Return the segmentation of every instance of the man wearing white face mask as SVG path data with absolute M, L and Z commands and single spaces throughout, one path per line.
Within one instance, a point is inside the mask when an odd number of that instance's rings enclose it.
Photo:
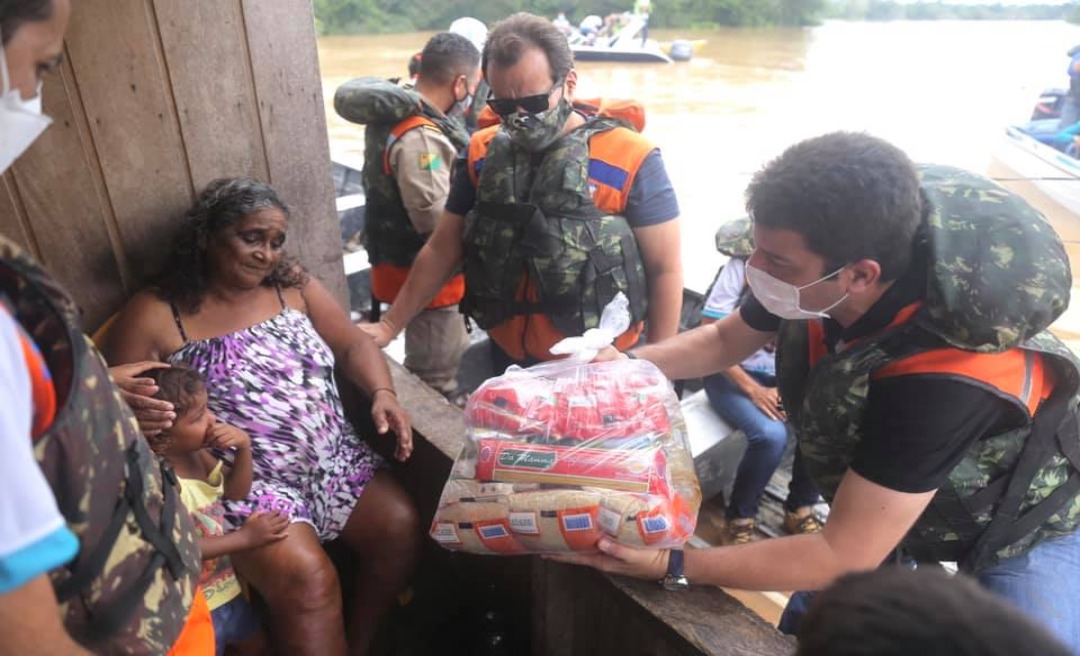
M 91 342 L 82 333 L 75 304 L 49 275 L 11 242 L 0 236 L 0 485 L 0 654 L 86 654 L 85 649 L 104 653 L 161 654 L 176 646 L 186 653 L 212 653 L 214 641 L 208 613 L 197 613 L 198 550 L 193 528 L 169 476 L 152 455 L 135 426 L 130 411 Z M 42 76 L 59 65 L 70 8 L 68 0 L 0 0 L 0 79 L 0 173 L 7 169 L 51 123 L 41 112 Z M 142 364 L 113 371 L 132 383 Z
M 1072 281 L 1064 246 L 1042 216 L 1021 199 L 981 176 L 946 166 L 916 166 L 896 147 L 865 134 L 833 133 L 793 145 L 756 175 L 746 195 L 756 249 L 746 265 L 753 296 L 735 312 L 717 322 L 629 354 L 655 363 L 672 379 L 695 377 L 724 369 L 777 338 L 777 383 L 808 472 L 832 506 L 824 531 L 732 547 L 690 551 L 636 550 L 600 540 L 600 555 L 559 558 L 639 577 L 763 590 L 818 590 L 847 572 L 874 568 L 891 559 L 930 564 L 948 560 L 1043 623 L 1075 651 L 1080 646 L 1080 426 L 1077 415 L 1080 361 L 1045 328 L 1066 309 Z M 796 613 L 781 621 L 781 629 L 796 631 Z

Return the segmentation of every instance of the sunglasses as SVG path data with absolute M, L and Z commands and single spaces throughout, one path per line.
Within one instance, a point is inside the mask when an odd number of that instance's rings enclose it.
M 518 108 L 527 113 L 536 114 L 546 111 L 551 94 L 562 85 L 563 80 L 561 79 L 555 82 L 549 91 L 539 94 L 515 98 L 489 98 L 486 103 L 495 113 L 501 116 L 505 116 L 515 113 Z

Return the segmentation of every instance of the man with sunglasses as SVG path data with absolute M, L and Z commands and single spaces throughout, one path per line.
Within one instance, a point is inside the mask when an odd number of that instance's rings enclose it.
M 372 301 L 394 303 L 416 255 L 441 218 L 450 186 L 450 168 L 458 151 L 469 143 L 464 123 L 480 81 L 480 52 L 466 37 L 445 31 L 431 38 L 419 56 L 419 71 L 414 94 L 402 95 L 401 90 L 388 84 L 373 84 L 365 78 L 342 85 L 335 95 L 335 107 L 348 119 L 366 123 L 363 181 L 367 204 L 364 240 L 371 264 Z M 463 400 L 457 392 L 457 372 L 469 340 L 458 306 L 464 291 L 464 280 L 459 274 L 448 280 L 409 326 L 405 339 L 405 367 L 453 401 Z
M 638 342 L 647 323 L 650 343 L 676 334 L 681 306 L 682 286 L 677 202 L 658 150 L 636 132 L 610 117 L 585 114 L 572 104 L 577 78 L 567 40 L 548 19 L 520 12 L 494 26 L 483 52 L 483 70 L 493 93 L 487 104 L 499 117 L 499 124 L 475 133 L 465 157 L 459 156 L 445 214 L 418 257 L 394 305 L 379 323 L 366 327 L 378 344 L 385 345 L 407 324 L 463 263 L 466 287 L 461 309 L 489 334 L 496 371 L 514 363 L 528 365 L 553 358 L 549 347 L 564 337 L 596 326 L 604 306 L 621 291 L 628 297 L 633 326 L 615 341 L 623 349 Z

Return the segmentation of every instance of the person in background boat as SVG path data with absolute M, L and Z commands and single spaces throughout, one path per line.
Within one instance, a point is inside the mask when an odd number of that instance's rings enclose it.
M 286 538 L 290 518 L 275 511 L 255 513 L 238 530 L 231 530 L 225 520 L 221 499 L 242 500 L 250 491 L 253 478 L 251 443 L 250 436 L 239 428 L 218 421 L 208 407 L 208 397 L 202 377 L 195 371 L 186 367 L 176 366 L 153 370 L 150 374 L 159 389 L 156 397 L 171 402 L 178 416 L 172 427 L 149 438 L 152 449 L 170 465 L 178 478 L 182 503 L 191 516 L 201 534 L 199 541 L 203 564 L 200 584 L 206 596 L 213 622 L 217 656 L 222 656 L 229 647 L 241 654 L 263 654 L 267 647 L 260 619 L 246 599 L 229 560 L 230 554 L 267 545 Z M 211 449 L 233 453 L 228 462 L 215 455 Z
M 776 383 L 775 344 L 771 342 L 741 363 L 705 377 L 704 387 L 710 404 L 720 417 L 743 433 L 747 440 L 747 448 L 738 467 L 731 494 L 726 500 L 723 540 L 725 544 L 745 544 L 753 539 L 759 504 L 766 487 L 787 449 L 789 430 Z M 753 251 L 750 219 L 746 218 L 730 222 L 721 227 L 716 237 L 718 251 L 730 258 L 722 267 L 703 306 L 701 324 L 708 324 L 724 318 L 736 310 L 749 293 L 745 277 L 745 263 Z M 819 500 L 817 488 L 806 472 L 800 452 L 796 449 L 782 527 L 790 534 L 818 533 L 822 525 L 812 509 Z
M 641 33 L 642 37 L 641 43 L 643 47 L 647 43 L 649 28 L 649 20 L 652 8 L 651 4 L 651 0 L 635 0 L 633 13 L 642 21 Z
M 1080 120 L 1080 45 L 1076 45 L 1066 53 L 1070 60 L 1067 72 L 1069 79 L 1069 86 L 1065 101 L 1062 106 L 1059 125 L 1059 129 L 1069 128 Z
M 379 323 L 363 326 L 381 347 L 393 340 L 463 264 L 466 284 L 463 311 L 488 333 L 497 372 L 514 363 L 526 365 L 555 358 L 548 349 L 562 338 L 596 326 L 604 306 L 621 290 L 629 299 L 633 326 L 615 342 L 624 348 L 638 342 L 647 321 L 647 341 L 655 342 L 676 334 L 681 306 L 682 288 L 677 201 L 658 149 L 637 133 L 604 116 L 585 116 L 572 106 L 577 77 L 567 40 L 547 19 L 520 12 L 497 24 L 483 53 L 483 68 L 494 93 L 488 104 L 502 121 L 473 135 L 467 155 L 458 159 L 445 214 L 418 256 L 396 302 Z
M 560 30 L 565 35 L 569 38 L 573 34 L 574 30 L 564 11 L 560 11 L 556 18 L 552 21 L 554 26 Z
M 196 589 L 199 567 L 195 529 L 177 499 L 178 492 L 140 434 L 125 400 L 157 391 L 140 375 L 153 364 L 142 362 L 107 370 L 94 345 L 83 335 L 76 303 L 50 275 L 10 240 L 0 235 L 0 461 L 0 653 L 63 656 L 103 653 L 164 654 L 174 647 L 182 653 L 209 653 L 213 648 L 213 632 L 204 598 Z M 42 111 L 43 77 L 60 69 L 64 51 L 64 35 L 72 7 L 68 0 L 5 0 L 0 7 L 0 173 L 6 172 L 52 122 Z M 172 408 L 161 401 L 149 406 L 167 422 Z
M 598 15 L 587 15 L 581 22 L 579 26 L 579 30 L 585 45 L 593 45 L 601 30 L 604 24 L 604 19 Z
M 378 302 L 395 303 L 415 257 L 442 217 L 450 185 L 451 168 L 457 153 L 467 147 L 468 139 L 462 120 L 471 110 L 480 80 L 480 53 L 466 37 L 446 32 L 432 37 L 423 49 L 420 76 L 416 89 L 422 104 L 420 112 L 399 121 L 396 114 L 390 123 L 369 122 L 365 132 L 365 160 L 381 164 L 364 167 L 363 182 L 367 201 L 365 245 L 371 262 L 372 295 Z M 464 278 L 460 273 L 450 279 L 405 330 L 405 367 L 452 401 L 464 402 L 463 396 L 458 394 L 457 374 L 462 357 L 470 342 L 458 305 L 464 294 Z M 358 102 L 339 90 L 334 104 Z
M 816 597 L 800 628 L 795 656 L 907 656 L 914 654 L 952 656 L 1016 656 L 1022 654 L 1045 656 L 1070 656 L 1074 653 L 1036 623 L 964 575 L 953 576 L 936 567 L 913 570 L 902 567 L 884 567 L 875 571 L 845 575 Z
M 400 406 L 384 356 L 352 322 L 337 299 L 285 252 L 290 209 L 271 186 L 248 178 L 234 178 L 211 181 L 180 221 L 173 246 L 151 286 L 131 297 L 111 327 L 104 347 L 113 362 L 152 360 L 185 365 L 203 374 L 213 415 L 251 435 L 255 479 L 250 493 L 242 501 L 222 500 L 228 523 L 238 527 L 259 511 L 276 510 L 290 517 L 286 539 L 232 555 L 236 572 L 256 590 L 266 605 L 273 642 L 280 653 L 325 656 L 368 653 L 377 630 L 409 579 L 420 538 L 416 509 L 383 462 L 347 419 L 336 379 L 341 375 L 372 400 L 370 415 L 378 439 L 394 439 L 396 460 L 407 461 L 412 453 L 412 433 L 407 412 Z M 345 618 L 338 573 L 321 544 L 338 539 L 352 559 L 355 584 Z
M 755 590 L 811 590 L 824 588 L 844 573 L 875 568 L 889 558 L 952 562 L 1044 624 L 1074 650 L 1080 647 L 1080 433 L 1075 402 L 1080 388 L 1080 360 L 1045 328 L 1066 310 L 1072 282 L 1065 246 L 1040 214 L 1019 197 L 981 176 L 948 166 L 915 166 L 900 149 L 866 134 L 833 133 L 794 144 L 756 174 L 746 192 L 755 248 L 745 267 L 752 294 L 734 314 L 661 343 L 635 348 L 631 355 L 654 362 L 670 379 L 685 379 L 725 369 L 777 338 L 778 387 L 809 473 L 832 507 L 821 533 L 778 538 L 732 547 L 678 551 L 632 549 L 601 539 L 600 554 L 561 558 L 615 572 Z M 808 596 L 797 593 L 780 625 L 787 632 L 797 631 L 797 612 Z M 600 354 L 603 359 L 623 357 L 610 348 Z
M 485 24 L 477 19 L 469 17 L 465 17 L 454 20 L 448 29 L 450 33 L 457 34 L 464 37 L 470 41 L 478 52 L 482 52 L 488 36 L 488 30 Z M 471 136 L 479 127 L 479 117 L 490 94 L 490 88 L 485 78 L 481 75 L 479 83 L 476 87 L 468 110 L 463 115 L 466 129 Z

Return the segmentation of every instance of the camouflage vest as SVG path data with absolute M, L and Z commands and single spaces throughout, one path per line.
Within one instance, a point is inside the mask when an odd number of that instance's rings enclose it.
M 623 216 L 605 213 L 595 206 L 589 189 L 590 137 L 626 125 L 615 119 L 597 116 L 561 138 L 534 164 L 531 154 L 513 145 L 507 134 L 500 129 L 489 142 L 478 180 L 476 202 L 465 221 L 464 248 L 465 297 L 460 307 L 485 330 L 521 314 L 545 314 L 564 335 L 577 335 L 598 326 L 603 307 L 621 291 L 629 298 L 632 324 L 644 319 L 647 302 L 647 286 L 644 268 L 632 230 Z M 518 292 L 523 278 L 536 287 L 536 300 L 521 300 Z
M 66 293 L 38 266 L 10 242 L 0 236 L 0 295 L 8 297 L 16 320 L 33 337 L 47 363 L 55 385 L 59 411 L 51 427 L 34 442 L 34 452 L 68 526 L 79 540 L 79 553 L 73 562 L 50 573 L 66 626 L 73 638 L 96 653 L 165 654 L 176 640 L 186 622 L 200 570 L 200 556 L 193 527 L 180 502 L 175 480 L 148 448 L 135 419 L 110 378 L 105 364 L 88 338 L 80 330 L 76 307 Z
M 968 571 L 980 570 L 999 559 L 1023 554 L 1040 541 L 1071 532 L 1080 525 L 1080 441 L 1076 413 L 1080 364 L 1070 350 L 1044 329 L 1066 309 L 1072 278 L 1062 243 L 1042 216 L 1023 200 L 982 177 L 951 167 L 923 167 L 920 171 L 924 196 L 931 208 L 928 223 L 929 273 L 926 299 L 912 319 L 822 357 L 811 368 L 809 324 L 803 321 L 782 321 L 777 354 L 780 389 L 808 471 L 830 502 L 862 437 L 861 424 L 872 374 L 884 366 L 932 349 L 950 348 L 979 353 L 1002 353 L 1014 348 L 1039 355 L 1056 376 L 1053 392 L 1032 415 L 1024 403 L 1015 402 L 1025 421 L 1021 427 L 985 437 L 971 446 L 902 543 L 916 559 L 957 561 Z M 955 380 L 981 386 L 978 380 L 954 376 Z
M 434 129 L 445 135 L 459 151 L 468 144 L 468 135 L 460 122 L 435 111 L 415 92 L 378 78 L 358 78 L 341 85 L 335 95 L 335 107 L 338 113 L 348 120 L 365 125 L 365 160 L 362 177 L 366 198 L 365 224 L 363 242 L 373 265 L 384 264 L 409 267 L 428 237 L 416 231 L 403 204 L 399 187 L 389 166 L 388 154 L 393 145 L 403 134 L 394 134 L 395 127 L 411 117 L 420 116 L 427 120 L 416 124 L 415 129 Z

